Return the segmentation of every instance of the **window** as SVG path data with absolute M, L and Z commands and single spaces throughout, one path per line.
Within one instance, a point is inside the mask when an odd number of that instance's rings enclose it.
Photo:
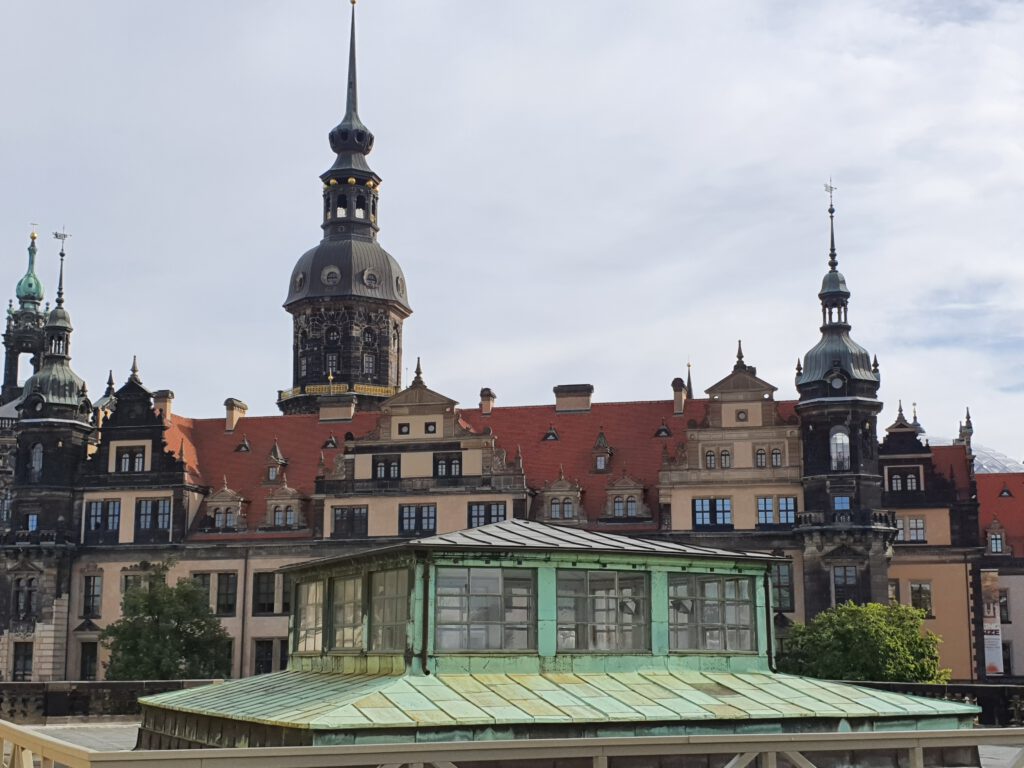
M 724 577 L 669 573 L 668 579 L 669 621 L 669 646 L 671 650 L 756 651 L 754 623 L 756 612 L 754 606 L 754 585 L 752 577 Z
M 850 468 L 850 441 L 849 436 L 845 431 L 841 431 L 840 427 L 831 435 L 830 442 L 831 471 L 848 471 Z
M 727 450 L 723 450 L 721 453 L 721 467 L 724 469 L 731 468 L 731 452 Z
M 144 530 L 170 530 L 170 516 L 171 501 L 168 497 L 162 499 L 141 499 L 136 502 L 136 512 L 137 528 Z M 224 519 L 222 514 L 221 521 L 216 523 L 216 528 L 233 527 L 233 512 L 229 512 L 232 518 L 231 526 L 224 525 Z
M 0 525 L 4 525 L 9 524 L 11 518 L 12 504 L 12 492 L 10 488 L 0 489 Z
M 135 473 L 144 471 L 145 451 L 143 446 L 127 446 L 117 448 L 115 454 L 116 465 L 120 473 Z
M 716 466 L 716 457 L 714 452 L 709 450 L 705 454 L 705 465 L 707 469 L 714 469 Z
M 87 531 L 119 531 L 120 517 L 120 500 L 116 499 L 96 501 L 89 502 L 87 513 Z
M 425 422 L 425 434 L 436 434 L 437 430 L 436 422 Z
M 338 353 L 334 352 L 327 352 L 325 358 L 325 367 L 329 374 L 338 371 L 338 364 L 339 360 Z
M 132 589 L 142 588 L 145 584 L 143 575 L 136 573 L 126 573 L 122 575 L 121 586 L 121 592 L 124 593 Z
M 307 376 L 308 367 L 307 364 L 307 358 L 304 356 L 299 356 L 299 376 L 303 377 Z
M 888 602 L 891 604 L 900 604 L 900 584 L 898 579 L 888 579 L 887 592 Z
M 930 582 L 912 582 L 910 584 L 910 593 L 911 605 L 915 608 L 924 611 L 926 618 L 934 618 L 932 610 L 932 595 Z
M 80 647 L 80 679 L 88 681 L 96 680 L 97 671 L 98 649 L 98 643 L 93 641 L 91 642 L 81 642 Z
M 434 471 L 435 477 L 442 477 L 449 476 L 456 477 L 461 476 L 461 454 L 434 454 Z
M 102 575 L 89 575 L 84 577 L 83 582 L 83 599 L 82 618 L 97 618 L 101 616 L 102 584 Z
M 388 467 L 388 475 L 390 479 L 396 479 L 400 477 L 400 465 L 399 460 L 395 459 L 390 461 Z
M 332 507 L 334 522 L 333 534 L 335 538 L 366 538 L 368 534 L 368 509 L 365 505 L 356 507 Z
M 629 496 L 626 500 L 626 517 L 636 517 L 638 513 L 638 506 L 636 496 Z
M 779 524 L 791 525 L 795 523 L 796 504 L 797 500 L 796 497 L 780 497 L 778 500 L 779 514 Z
M 595 456 L 595 469 L 598 471 L 604 471 L 607 467 L 607 456 L 603 454 Z
M 926 541 L 925 528 L 925 520 L 922 518 L 908 518 L 908 525 L 907 534 L 909 542 L 915 542 L 922 543 Z
M 793 584 L 793 567 L 791 563 L 774 563 L 771 567 L 772 601 L 773 606 L 776 611 L 791 612 L 795 610 Z
M 398 423 L 398 435 L 410 435 L 410 423 Z
M 774 524 L 775 520 L 774 515 L 774 501 L 772 497 L 757 497 L 758 524 L 765 525 Z
M 573 499 L 569 498 L 565 498 L 562 502 L 563 515 L 564 519 L 571 519 L 575 517 L 574 504 Z
M 416 536 L 433 535 L 436 531 L 436 505 L 399 505 L 399 536 Z
M 781 450 L 776 448 L 771 450 L 771 465 L 774 469 L 782 466 L 782 454 Z
M 858 575 L 856 566 L 833 566 L 833 593 L 834 605 L 840 605 L 849 601 L 860 603 L 860 597 L 858 583 Z
M 702 498 L 693 500 L 693 515 L 694 519 L 693 523 L 695 528 L 705 526 L 711 525 L 711 499 Z
M 259 675 L 273 672 L 274 652 L 274 640 L 270 639 L 262 639 L 254 641 L 254 674 Z
M 192 573 L 192 580 L 206 593 L 208 603 L 211 593 L 211 573 Z
M 42 473 L 44 452 L 42 444 L 36 443 L 30 448 L 29 479 L 31 483 L 39 482 Z
M 216 614 L 224 616 L 234 616 L 236 611 L 237 587 L 237 573 L 217 573 L 217 581 Z
M 258 615 L 274 614 L 275 610 L 275 574 L 271 572 L 258 572 L 253 574 L 252 615 Z
M 363 373 L 370 375 L 375 374 L 376 370 L 376 360 L 375 355 L 367 353 L 363 353 Z
M 473 528 L 494 523 L 503 522 L 506 518 L 506 507 L 504 503 L 470 503 L 468 510 L 468 527 Z
M 896 492 L 903 491 L 902 475 L 892 475 L 890 478 L 890 490 Z
M 36 597 L 37 581 L 35 577 L 19 577 L 14 579 L 13 583 L 15 618 L 19 620 L 29 620 L 34 619 L 37 605 Z
M 553 519 L 560 519 L 562 515 L 561 514 L 561 503 L 560 499 L 556 498 L 552 498 L 550 501 L 550 517 Z
M 733 522 L 731 503 L 731 499 L 724 498 L 714 499 L 715 503 L 716 525 L 727 525 L 731 526 Z
M 358 576 L 332 579 L 332 625 L 333 636 L 331 648 L 349 650 L 363 649 L 362 593 L 362 577 Z
M 461 461 L 460 457 L 452 457 L 450 464 L 450 474 L 454 477 L 461 476 Z
M 384 479 L 386 474 L 386 462 L 379 460 L 375 460 L 374 465 L 374 474 L 375 478 L 380 479 Z
M 235 513 L 233 509 L 229 507 L 217 507 L 214 511 L 214 528 L 222 530 L 231 530 L 235 528 Z
M 275 481 L 278 476 L 278 468 L 279 467 L 275 466 L 268 467 L 267 477 L 269 481 Z
M 365 214 L 366 206 L 365 197 L 361 195 L 356 197 L 356 203 L 355 218 L 361 219 L 365 219 Z
M 993 554 L 1002 554 L 1004 551 L 1004 535 L 1000 532 L 991 531 L 988 534 L 989 551 Z
M 908 491 L 914 491 L 918 490 L 918 478 L 916 473 L 909 473 L 906 477 L 906 487 Z
M 613 513 L 615 517 L 624 517 L 624 500 L 622 496 L 618 496 L 614 498 L 613 505 Z
M 282 574 L 281 608 L 281 613 L 286 614 L 291 614 L 292 595 L 294 587 L 291 575 L 287 574 Z
M 31 642 L 14 642 L 14 653 L 12 677 L 12 681 L 30 681 L 32 677 L 33 645 Z
M 1011 623 L 1010 614 L 1010 606 L 1009 602 L 1008 589 L 999 589 L 999 608 L 1000 622 L 1003 624 Z
M 906 537 L 905 532 L 905 521 L 902 517 L 898 517 L 895 521 L 896 529 L 896 542 L 904 542 Z
M 406 647 L 409 595 L 408 570 L 402 569 L 376 572 L 371 574 L 370 585 L 370 649 L 380 651 L 404 651 Z
M 835 511 L 840 512 L 848 512 L 851 507 L 851 499 L 847 496 L 838 496 L 833 498 L 833 506 Z
M 763 449 L 758 449 L 755 453 L 755 466 L 758 468 L 765 468 L 767 465 L 767 452 Z
M 26 516 L 26 530 L 30 532 L 38 531 L 39 526 L 39 515 L 36 513 L 28 513 Z
M 282 527 L 285 525 L 285 516 L 284 509 L 280 506 L 275 506 L 273 509 L 273 526 Z
M 535 598 L 534 573 L 533 569 L 497 568 L 437 568 L 435 648 L 439 651 L 486 650 L 528 650 L 536 648 Z
M 648 650 L 650 645 L 647 573 L 569 570 L 559 569 L 557 573 L 557 648 L 566 651 L 603 651 Z
M 324 584 L 320 581 L 299 583 L 297 591 L 297 613 L 295 621 L 295 650 L 299 652 L 320 651 L 323 647 L 323 628 Z
M 294 507 L 289 505 L 285 509 L 285 525 L 292 528 L 297 527 L 298 524 L 297 515 Z

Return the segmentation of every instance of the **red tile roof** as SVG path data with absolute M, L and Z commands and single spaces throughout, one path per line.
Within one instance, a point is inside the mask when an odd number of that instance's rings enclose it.
M 997 519 L 1006 531 L 1006 540 L 1016 556 L 1024 556 L 1024 498 L 1024 473 L 994 473 L 977 475 L 977 485 L 979 505 L 979 523 L 982 533 Z M 1009 492 L 1010 496 L 1002 496 L 1004 489 Z

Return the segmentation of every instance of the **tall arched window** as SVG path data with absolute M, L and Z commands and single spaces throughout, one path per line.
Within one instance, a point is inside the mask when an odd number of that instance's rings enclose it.
M 561 519 L 561 504 L 560 500 L 556 498 L 552 498 L 550 502 L 550 517 L 553 519 Z
M 295 510 L 293 506 L 287 506 L 285 512 L 285 524 L 293 527 L 297 525 L 297 518 Z
M 727 450 L 723 450 L 721 453 L 721 468 L 731 468 L 731 453 Z
M 622 517 L 624 514 L 624 499 L 620 496 L 614 497 L 613 508 L 613 513 L 615 517 Z
M 782 467 L 782 454 L 781 450 L 776 448 L 771 451 L 771 467 Z
M 436 472 L 437 477 L 443 477 L 447 475 L 447 461 L 444 459 L 440 459 L 437 461 Z
M 918 479 L 916 473 L 908 473 L 906 477 L 906 487 L 908 491 L 916 491 L 918 488 Z
M 389 463 L 389 476 L 391 479 L 395 479 L 399 478 L 400 470 L 399 464 L 396 460 Z
M 565 498 L 562 505 L 564 518 L 569 519 L 574 518 L 575 515 L 574 510 L 574 505 L 573 500 L 569 498 Z
M 761 468 L 766 467 L 767 463 L 767 452 L 763 449 L 758 449 L 755 454 L 755 463 L 756 467 Z
M 30 478 L 31 482 L 37 482 L 40 480 L 43 467 L 43 462 L 44 452 L 42 444 L 36 442 L 30 450 Z
M 217 528 L 224 528 L 224 514 L 222 508 L 214 508 L 214 526 Z
M 450 474 L 454 477 L 461 476 L 461 460 L 457 457 L 451 459 L 450 464 L 451 471 Z
M 890 478 L 890 491 L 902 491 L 903 487 L 902 476 L 900 475 L 892 475 Z
M 273 524 L 276 526 L 283 526 L 285 519 L 284 514 L 284 510 L 279 506 L 275 506 L 273 513 Z
M 366 218 L 366 201 L 364 196 L 358 195 L 356 201 L 355 218 L 360 219 Z
M 716 466 L 716 456 L 714 452 L 709 450 L 705 455 L 705 465 L 707 469 L 714 469 Z
M 830 441 L 830 447 L 831 469 L 834 471 L 848 471 L 850 468 L 850 442 L 849 435 L 838 427 L 831 436 Z
M 347 195 L 342 194 L 338 196 L 336 204 L 336 214 L 337 218 L 343 218 L 347 217 Z
M 235 526 L 235 513 L 233 509 L 229 508 L 225 508 L 224 513 L 224 527 L 228 529 L 233 529 Z
M 628 496 L 626 502 L 626 517 L 636 517 L 638 512 L 637 498 L 633 496 Z
M 133 455 L 133 466 L 132 471 L 136 472 L 140 472 L 144 471 L 144 461 L 145 455 L 143 450 L 139 449 Z
M 380 460 L 375 466 L 375 477 L 378 479 L 384 479 L 386 474 L 386 466 L 384 462 Z

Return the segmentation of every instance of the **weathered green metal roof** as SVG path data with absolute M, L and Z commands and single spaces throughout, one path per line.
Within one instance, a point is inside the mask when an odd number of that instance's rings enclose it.
M 398 729 L 535 724 L 587 724 L 645 722 L 851 718 L 965 717 L 979 712 L 978 707 L 784 674 L 652 670 L 621 673 L 463 674 L 384 676 L 287 671 L 192 689 L 174 691 L 140 699 L 144 705 L 210 716 L 312 730 Z
M 465 551 L 494 552 L 555 551 L 660 556 L 682 556 L 722 560 L 768 562 L 780 561 L 786 558 L 759 552 L 728 550 L 663 540 L 647 539 L 611 533 L 583 530 L 567 526 L 554 525 L 520 519 L 510 519 L 501 522 L 408 541 L 403 543 L 373 550 L 318 559 L 283 567 L 281 571 L 302 571 L 371 554 L 377 556 L 383 553 L 401 550 Z

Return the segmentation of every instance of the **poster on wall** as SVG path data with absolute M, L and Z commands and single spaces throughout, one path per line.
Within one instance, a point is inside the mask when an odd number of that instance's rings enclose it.
M 1004 675 L 1002 648 L 1001 627 L 999 608 L 999 570 L 980 570 L 983 611 L 983 629 L 985 670 L 987 675 Z

